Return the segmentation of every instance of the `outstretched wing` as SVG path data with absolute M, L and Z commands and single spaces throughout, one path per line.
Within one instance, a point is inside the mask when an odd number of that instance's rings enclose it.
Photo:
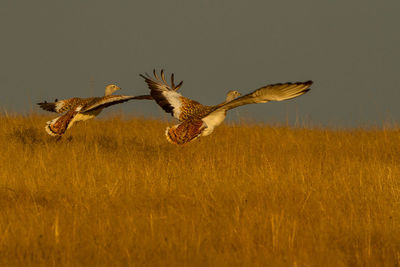
M 49 102 L 45 101 L 43 102 L 37 103 L 42 109 L 47 111 L 59 113 L 63 113 L 70 110 L 72 108 L 83 99 L 79 98 L 70 98 L 72 99 L 58 100 L 60 101 L 56 100 L 55 102 Z
M 217 110 L 222 109 L 226 111 L 236 107 L 248 104 L 259 103 L 265 103 L 271 101 L 280 101 L 294 98 L 304 94 L 310 90 L 309 88 L 313 82 L 311 81 L 302 82 L 277 84 L 268 85 L 264 87 L 258 89 L 246 95 L 237 98 L 230 101 L 226 103 L 221 104 Z
M 153 100 L 153 97 L 149 95 L 132 96 L 116 95 L 110 95 L 100 98 L 95 98 L 84 106 L 82 108 L 79 112 L 87 112 L 92 111 L 96 109 L 101 109 L 117 104 L 136 99 L 137 100 Z
M 244 105 L 248 104 L 259 103 L 265 103 L 271 101 L 280 101 L 297 97 L 305 93 L 311 89 L 308 88 L 312 85 L 312 81 L 308 81 L 306 82 L 289 83 L 281 84 L 275 84 L 266 86 L 246 95 L 239 97 L 228 102 L 225 102 L 215 107 L 213 111 L 203 118 L 209 128 L 212 129 L 224 120 L 227 111 L 233 108 Z
M 144 75 L 140 74 L 141 77 L 144 78 L 148 86 L 151 91 L 151 95 L 157 103 L 160 106 L 168 113 L 172 114 L 176 118 L 181 121 L 186 119 L 196 112 L 202 105 L 199 103 L 190 99 L 184 97 L 180 94 L 176 92 L 182 85 L 183 81 L 182 81 L 177 85 L 175 85 L 174 80 L 174 74 L 171 75 L 171 85 L 167 82 L 165 78 L 164 72 L 165 71 L 161 70 L 161 79 L 156 73 L 154 69 L 153 72 L 154 78 L 150 77 L 147 73 Z

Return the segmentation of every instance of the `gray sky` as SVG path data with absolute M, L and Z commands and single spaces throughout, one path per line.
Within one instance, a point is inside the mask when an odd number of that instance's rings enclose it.
M 138 74 L 162 68 L 169 74 L 173 71 L 177 80 L 185 80 L 181 94 L 205 104 L 217 104 L 223 100 L 227 91 L 233 89 L 246 93 L 269 83 L 312 80 L 316 82 L 309 93 L 297 99 L 283 102 L 244 106 L 231 111 L 229 117 L 234 120 L 237 116 L 267 122 L 295 122 L 296 117 L 308 120 L 313 124 L 336 126 L 360 126 L 380 124 L 386 121 L 398 122 L 400 118 L 400 89 L 399 74 L 400 66 L 399 1 L 345 0 L 331 1 L 312 0 L 298 1 L 248 1 L 226 0 L 191 1 L 178 0 L 166 1 L 32 1 L 24 0 L 16 1 L 2 0 L 0 4 L 1 55 L 0 68 L 1 91 L 0 106 L 7 111 L 26 112 L 39 109 L 33 103 L 44 100 L 103 95 L 105 84 L 115 83 L 124 89 L 117 93 L 129 95 L 148 94 L 148 89 Z M 138 101 L 126 103 L 113 107 L 103 113 L 123 112 L 147 116 L 166 117 L 163 111 L 152 101 Z

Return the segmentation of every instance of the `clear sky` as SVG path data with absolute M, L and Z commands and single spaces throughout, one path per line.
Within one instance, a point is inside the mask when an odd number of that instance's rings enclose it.
M 151 72 L 153 68 L 164 68 L 167 73 L 175 73 L 176 80 L 185 80 L 180 93 L 204 104 L 216 104 L 224 100 L 226 91 L 233 89 L 246 93 L 269 83 L 314 80 L 314 84 L 311 91 L 302 97 L 284 102 L 252 105 L 241 107 L 230 112 L 230 119 L 249 118 L 266 122 L 285 122 L 287 118 L 292 123 L 298 118 L 306 119 L 314 124 L 337 126 L 360 126 L 380 124 L 386 121 L 400 122 L 400 32 L 400 2 L 394 0 L 378 1 L 374 0 L 334 1 L 313 0 L 297 1 L 250 1 L 224 0 L 190 1 L 186 0 L 142 1 L 58 1 L 1 0 L 0 5 L 1 54 L 0 63 L 0 107 L 4 110 L 25 113 L 31 110 L 39 111 L 34 103 L 44 100 L 103 95 L 105 84 L 116 83 L 123 89 L 118 93 L 129 95 L 147 94 L 148 90 L 139 73 Z M 154 102 L 146 101 L 126 103 L 110 108 L 109 114 L 119 112 L 166 118 L 165 114 Z

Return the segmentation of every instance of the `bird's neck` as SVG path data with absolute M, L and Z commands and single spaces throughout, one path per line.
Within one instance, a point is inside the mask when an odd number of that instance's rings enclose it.
M 105 92 L 105 96 L 107 96 L 112 95 L 112 94 L 114 91 L 112 89 L 106 88 Z
M 226 98 L 225 103 L 229 102 L 233 100 L 238 97 L 238 96 L 233 93 L 228 93 L 226 96 Z

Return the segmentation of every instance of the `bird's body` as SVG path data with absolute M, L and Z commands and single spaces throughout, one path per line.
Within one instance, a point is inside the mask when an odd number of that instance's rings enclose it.
M 45 102 L 37 103 L 41 108 L 47 111 L 55 112 L 60 114 L 65 113 L 65 114 L 47 122 L 45 129 L 47 133 L 53 136 L 60 136 L 64 134 L 66 130 L 70 128 L 75 122 L 88 120 L 93 118 L 100 114 L 102 110 L 106 107 L 134 99 L 152 99 L 150 95 L 136 96 L 112 95 L 113 92 L 120 89 L 117 85 L 108 85 L 106 88 L 104 97 L 78 98 L 73 98 L 56 101 L 51 103 Z
M 268 85 L 260 88 L 246 95 L 242 96 L 236 91 L 229 92 L 226 99 L 223 103 L 213 106 L 205 106 L 196 101 L 187 98 L 176 92 L 172 74 L 171 79 L 171 85 L 167 84 L 163 71 L 161 71 L 161 80 L 153 70 L 154 78 L 147 75 L 139 75 L 144 78 L 150 90 L 150 94 L 154 99 L 162 108 L 180 121 L 182 123 L 167 128 L 166 132 L 167 140 L 172 143 L 177 144 L 185 144 L 195 139 L 200 136 L 210 135 L 216 127 L 222 123 L 226 116 L 227 111 L 233 108 L 248 104 L 257 103 L 265 103 L 271 101 L 280 101 L 297 97 L 309 91 L 312 81 L 292 83 L 276 84 Z M 181 88 L 182 82 L 179 85 Z

